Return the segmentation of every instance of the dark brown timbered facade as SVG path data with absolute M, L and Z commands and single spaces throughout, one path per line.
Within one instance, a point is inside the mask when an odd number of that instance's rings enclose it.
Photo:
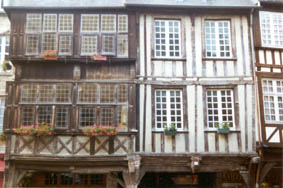
M 283 69 L 283 1 L 269 0 L 261 0 L 260 3 L 262 8 L 254 12 L 254 37 L 256 64 L 256 76 L 258 85 L 258 94 L 259 124 L 258 128 L 259 132 L 258 152 L 261 158 L 261 163 L 259 164 L 258 171 L 257 184 L 268 187 L 282 187 L 282 172 L 283 152 L 282 154 L 283 140 L 282 113 L 282 104 L 281 100 L 282 96 L 281 86 L 283 79 L 282 73 Z

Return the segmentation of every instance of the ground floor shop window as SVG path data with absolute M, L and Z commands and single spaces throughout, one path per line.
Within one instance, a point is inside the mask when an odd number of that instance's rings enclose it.
M 75 187 L 87 187 L 100 188 L 104 188 L 106 184 L 106 175 L 102 174 L 77 174 L 67 173 L 43 172 L 39 172 L 31 175 L 30 181 L 29 187 L 70 187 L 68 188 Z

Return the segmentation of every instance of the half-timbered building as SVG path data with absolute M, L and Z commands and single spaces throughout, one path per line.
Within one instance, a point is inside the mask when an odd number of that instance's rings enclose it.
M 173 187 L 253 187 L 255 176 L 256 138 L 255 101 L 252 36 L 252 10 L 258 6 L 254 0 L 239 1 L 235 0 L 202 0 L 138 1 L 134 0 L 96 1 L 51 0 L 47 2 L 32 0 L 25 1 L 11 0 L 4 6 L 11 21 L 11 37 L 10 59 L 16 67 L 15 81 L 7 84 L 8 97 L 6 102 L 5 129 L 7 136 L 5 180 L 6 187 L 11 187 L 28 182 L 31 187 L 105 187 L 109 188 L 124 187 L 128 188 Z M 55 129 L 54 135 L 37 137 L 15 134 L 13 129 L 37 124 L 42 122 L 52 124 Z M 94 124 L 116 126 L 120 128 L 116 136 L 85 136 L 81 129 Z M 48 51 L 57 52 L 55 60 L 47 60 L 40 55 Z
M 257 179 L 257 183 L 260 185 L 270 187 L 282 187 L 282 169 L 283 155 L 282 151 L 283 143 L 283 113 L 282 108 L 283 90 L 281 90 L 283 82 L 283 73 L 282 75 L 283 67 L 283 0 L 260 0 L 261 7 L 262 8 L 254 12 L 254 43 L 256 62 L 256 72 L 258 91 L 257 101 L 258 99 L 259 123 L 258 128 L 259 132 L 258 141 L 258 151 L 261 158 L 261 162 L 259 166 L 259 171 Z
M 56 187 L 60 186 L 67 187 L 89 186 L 96 187 L 116 187 L 111 184 L 109 172 L 128 172 L 128 163 L 134 159 L 133 154 L 136 147 L 137 128 L 136 121 L 136 87 L 134 81 L 135 77 L 136 45 L 136 13 L 125 9 L 122 1 L 34 1 L 7 1 L 4 7 L 11 21 L 11 38 L 10 59 L 16 67 L 15 81 L 7 83 L 8 96 L 6 105 L 5 126 L 7 137 L 5 187 L 14 187 L 18 184 L 25 184 L 28 176 L 33 173 L 33 180 L 29 185 L 35 187 L 41 186 Z M 17 135 L 13 133 L 13 128 L 25 127 L 38 124 L 42 122 L 52 124 L 55 129 L 55 135 L 38 137 Z M 100 125 L 117 126 L 121 129 L 115 137 L 111 136 L 88 137 L 83 135 L 81 129 L 95 124 Z M 47 51 L 52 52 L 57 52 L 56 60 L 46 60 L 40 55 Z M 93 60 L 91 56 L 95 54 L 102 59 Z M 113 177 L 119 176 L 113 173 Z
M 162 1 L 157 0 L 147 1 L 128 0 L 125 5 L 135 9 L 139 14 L 139 50 L 137 62 L 138 98 L 139 109 L 138 113 L 139 137 L 139 150 L 142 155 L 141 169 L 147 172 L 140 184 L 141 187 L 165 187 L 172 184 L 172 187 L 243 187 L 253 185 L 255 171 L 251 168 L 256 152 L 255 136 L 256 132 L 255 121 L 255 114 L 252 43 L 251 38 L 251 10 L 256 7 L 256 2 L 250 1 Z M 165 136 L 164 131 L 164 126 L 170 127 L 172 125 L 176 127 L 177 132 L 175 136 Z M 216 128 L 228 122 L 230 129 L 230 134 L 219 134 Z

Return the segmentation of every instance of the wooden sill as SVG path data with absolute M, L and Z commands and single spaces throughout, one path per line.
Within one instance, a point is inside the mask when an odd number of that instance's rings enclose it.
M 203 57 L 202 60 L 205 61 L 237 61 L 237 58 L 213 58 Z
M 217 130 L 211 130 L 205 129 L 204 132 L 207 133 L 217 133 Z M 230 133 L 239 133 L 242 131 L 238 129 L 237 130 L 233 129 L 235 130 L 231 129 L 233 130 L 230 129 Z
M 154 57 L 150 59 L 153 61 L 186 61 L 186 58 L 158 58 Z
M 152 133 L 164 133 L 164 131 L 160 131 L 152 130 Z M 189 133 L 189 131 L 184 131 L 186 130 L 182 131 L 177 131 L 176 134 L 181 133 Z

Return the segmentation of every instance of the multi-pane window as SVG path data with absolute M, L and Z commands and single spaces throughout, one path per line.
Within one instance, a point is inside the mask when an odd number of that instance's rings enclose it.
M 35 108 L 31 107 L 25 106 L 27 107 L 23 107 L 21 113 L 21 125 L 25 126 L 29 126 L 34 124 L 34 109 Z
M 59 17 L 59 31 L 62 32 L 72 32 L 73 30 L 73 15 L 71 14 L 60 14 Z
M 163 129 L 164 125 L 168 126 L 175 125 L 176 128 L 180 130 L 183 129 L 183 111 L 182 106 L 183 108 L 182 101 L 182 91 L 180 90 L 165 90 L 161 89 L 163 90 L 156 90 L 155 93 L 155 128 L 158 129 Z
M 46 173 L 45 176 L 45 185 L 57 185 L 58 181 L 58 178 L 56 174 L 54 173 Z
M 27 35 L 26 45 L 27 43 L 26 50 L 26 54 L 29 55 L 38 55 L 39 51 L 39 35 Z
M 2 64 L 4 60 L 7 60 L 9 53 L 10 40 L 9 36 L 0 36 L 0 65 Z M 2 66 L 0 66 L 0 70 L 2 70 Z
M 97 53 L 97 45 L 98 43 L 97 36 L 82 36 L 81 56 L 82 55 L 92 55 Z
M 116 32 L 116 15 L 101 15 L 101 31 L 104 32 Z
M 57 30 L 57 14 L 44 14 L 43 29 L 44 32 L 56 32 Z
M 176 20 L 155 20 L 155 28 L 154 26 L 155 34 L 155 57 L 161 57 L 165 58 L 172 57 L 180 57 L 181 53 L 180 36 L 180 21 Z
M 105 183 L 105 175 L 101 174 L 89 174 L 91 175 L 85 174 L 80 174 L 62 173 L 58 174 L 54 173 L 46 173 L 45 176 L 45 185 L 74 185 L 72 186 L 80 184 L 83 185 L 104 185 Z
M 57 51 L 56 50 L 56 34 L 43 34 L 42 37 L 42 51 L 51 50 Z
M 89 126 L 92 126 L 96 124 L 97 123 L 96 118 L 96 109 L 92 107 L 82 107 L 81 109 L 80 107 L 79 114 L 79 124 L 81 128 Z
M 37 116 L 38 123 L 44 122 L 50 124 L 52 123 L 52 115 L 53 109 L 52 111 L 52 106 L 39 106 L 38 109 L 37 114 L 38 118 Z
M 103 54 L 110 55 L 115 53 L 115 36 L 113 35 L 103 35 L 102 38 L 102 50 Z
M 101 85 L 95 84 L 79 84 L 78 103 L 81 104 L 95 104 L 91 107 L 88 106 L 80 108 L 79 113 L 80 120 L 79 121 L 80 127 L 83 127 L 95 125 L 101 125 L 118 126 L 122 129 L 127 127 L 128 115 L 128 86 L 126 85 L 101 84 Z
M 260 16 L 261 34 L 262 46 L 273 47 L 278 47 L 282 48 L 283 46 L 283 15 L 282 13 L 268 12 L 264 11 L 260 11 Z
M 44 122 L 49 124 L 54 123 L 56 128 L 68 128 L 68 123 L 69 113 L 68 106 L 63 106 L 63 105 L 67 105 L 71 104 L 71 84 L 38 84 L 40 85 L 32 84 L 25 84 L 20 87 L 20 104 L 25 104 L 25 108 L 22 109 L 21 117 L 21 124 L 26 126 L 35 125 L 33 124 Z M 57 106 L 53 104 L 58 104 L 62 105 L 62 106 Z M 35 115 L 37 117 L 34 119 Z M 55 119 L 55 122 L 52 121 Z M 36 106 L 33 105 L 36 104 Z
M 72 36 L 68 35 L 63 35 L 59 37 L 59 54 L 62 55 L 68 55 L 72 54 Z
M 95 14 L 82 14 L 81 17 L 81 32 L 92 33 L 94 32 L 98 32 L 99 30 L 99 15 Z
M 71 89 L 70 84 L 52 84 L 32 85 L 26 84 L 21 86 L 21 92 L 20 103 L 28 104 L 31 103 L 70 103 L 71 101 Z
M 71 14 L 27 14 L 26 29 L 26 55 L 38 55 L 43 52 L 48 50 L 57 51 L 59 55 L 72 55 L 72 43 L 73 21 L 73 15 Z M 59 46 L 59 51 L 58 49 Z
M 108 84 L 88 83 L 78 84 L 78 93 L 76 101 L 78 105 L 78 120 L 79 128 L 96 125 L 101 125 L 118 126 L 123 130 L 127 130 L 128 120 L 128 114 L 129 110 L 128 105 L 128 92 L 129 86 L 125 84 Z M 45 83 L 43 84 L 24 84 L 20 86 L 20 96 L 19 103 L 25 105 L 21 110 L 21 124 L 27 126 L 28 126 L 43 122 L 55 125 L 55 128 L 62 129 L 68 128 L 69 124 L 72 100 L 72 95 L 71 84 L 66 83 L 49 84 Z
M 263 95 L 264 109 L 264 115 L 266 123 L 282 123 L 283 121 L 283 80 L 279 80 L 263 79 L 262 82 Z
M 98 86 L 94 84 L 82 84 L 81 86 L 80 84 L 79 91 L 79 102 L 82 103 L 94 103 L 98 102 Z
M 225 20 L 219 21 L 214 21 L 210 20 L 212 21 L 205 21 L 205 39 L 206 57 L 224 58 L 231 57 L 231 48 L 230 25 L 230 21 L 223 21 Z
M 103 185 L 104 183 L 104 176 L 100 174 L 95 174 L 90 176 L 91 184 L 94 185 Z
M 21 103 L 34 103 L 36 102 L 37 94 L 37 87 L 34 85 L 30 85 L 26 84 L 28 85 L 23 85 L 21 88 L 21 95 L 20 99 Z
M 116 55 L 119 57 L 128 57 L 128 15 L 104 14 L 99 15 L 97 14 L 81 14 L 81 56 L 88 56 L 96 54 L 109 55 Z M 98 49 L 98 46 L 101 46 L 101 49 Z M 101 43 L 101 45 L 98 44 Z
M 42 15 L 40 14 L 27 14 L 26 21 L 26 32 L 29 33 L 36 33 L 41 32 L 42 20 Z
M 227 123 L 226 122 L 230 124 L 230 127 L 234 127 L 234 113 L 233 94 L 233 90 L 229 89 L 208 89 L 206 93 L 207 114 L 207 122 L 208 128 L 216 128 L 216 125 L 223 123 Z
M 127 57 L 128 55 L 128 35 L 126 34 L 127 35 L 123 34 L 125 35 L 120 34 L 118 37 L 117 46 L 118 47 L 117 51 L 117 55 L 119 56 L 123 56 Z
M 67 128 L 69 121 L 68 122 L 69 116 L 69 111 L 67 107 L 56 107 L 56 111 L 55 126 L 57 128 Z
M 0 131 L 3 131 L 4 115 L 5 107 L 5 98 L 4 97 L 2 98 L 1 96 L 0 101 Z

